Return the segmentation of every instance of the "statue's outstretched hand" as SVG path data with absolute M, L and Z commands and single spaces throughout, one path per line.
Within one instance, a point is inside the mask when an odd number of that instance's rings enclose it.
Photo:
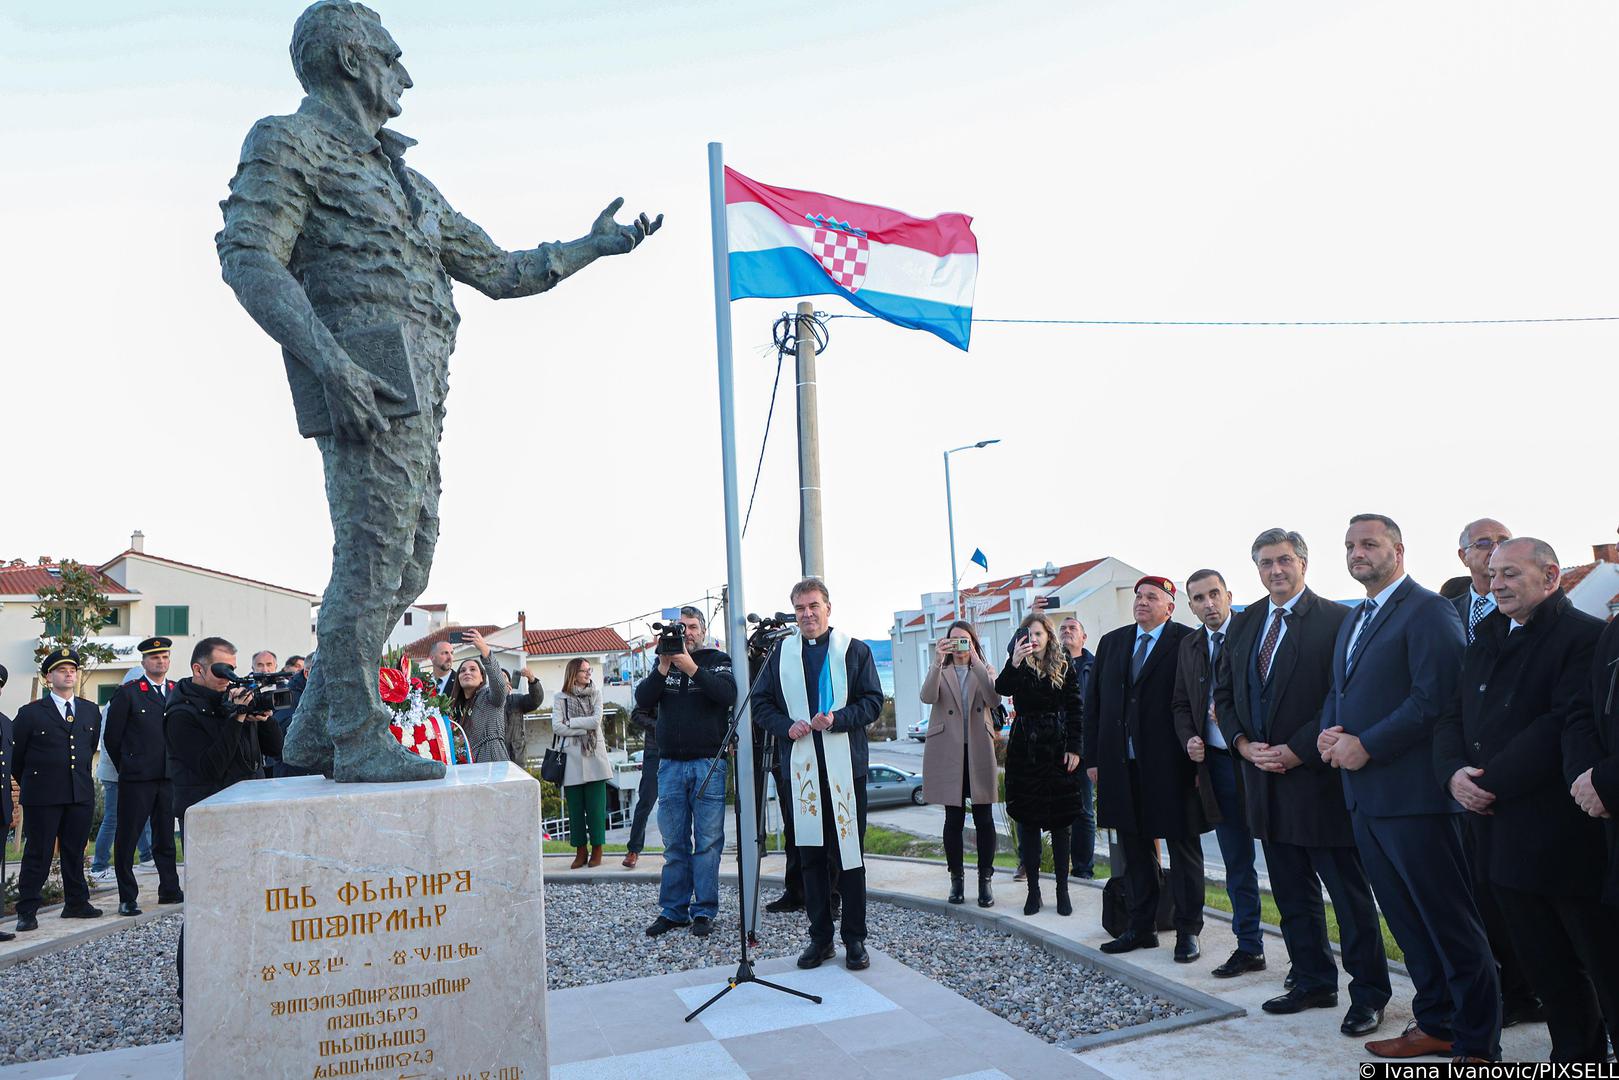
M 379 399 L 397 402 L 404 400 L 404 395 L 396 388 L 379 379 L 351 360 L 346 360 L 328 371 L 322 379 L 335 437 L 342 441 L 366 441 L 386 430 L 388 422 L 377 405 Z
M 654 219 L 650 219 L 644 212 L 629 224 L 620 224 L 615 219 L 615 214 L 623 207 L 624 199 L 620 196 L 604 209 L 592 226 L 591 237 L 597 240 L 605 254 L 620 254 L 629 252 L 661 227 L 664 215 L 660 214 Z

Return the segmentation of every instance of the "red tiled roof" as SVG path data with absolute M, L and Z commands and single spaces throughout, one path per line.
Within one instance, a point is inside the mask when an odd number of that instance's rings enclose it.
M 962 591 L 963 598 L 984 598 L 999 595 L 1002 599 L 984 608 L 980 614 L 996 614 L 1011 611 L 1009 594 L 1013 589 L 1036 587 L 1036 577 L 1032 573 L 1019 576 L 995 579 Z M 1101 563 L 1103 559 L 1092 559 L 1058 568 L 1054 577 L 1050 581 L 1037 585 L 1044 595 L 1046 591 L 1058 591 Z M 935 621 L 942 625 L 952 621 L 957 617 L 954 611 L 948 609 L 935 617 Z M 904 625 L 911 627 L 924 625 L 927 617 L 924 613 L 911 619 Z
M 1570 591 L 1580 584 L 1598 564 L 1594 562 L 1573 567 L 1563 568 L 1559 586 L 1566 592 Z
M 545 630 L 526 630 L 524 637 L 525 652 L 529 655 L 573 655 L 619 653 L 628 651 L 629 646 L 617 631 L 606 627 Z
M 312 600 L 319 599 L 318 595 L 298 589 L 257 580 L 230 573 L 136 551 L 132 549 L 127 549 L 101 565 L 103 569 L 127 557 L 135 557 L 162 564 L 200 571 L 248 584 L 264 587 L 308 597 Z
M 37 595 L 41 589 L 49 588 L 59 583 L 60 579 L 49 572 L 51 568 L 59 568 L 61 563 L 50 563 L 43 565 L 30 565 L 19 567 L 0 566 L 0 595 L 20 596 Z M 130 594 L 135 592 L 112 579 L 95 566 L 85 566 L 95 578 L 102 591 L 108 594 Z
M 404 655 L 412 659 L 424 659 L 429 657 L 434 646 L 442 641 L 446 641 L 450 632 L 474 629 L 486 636 L 500 630 L 500 626 L 492 624 L 485 624 L 474 626 L 449 626 L 443 627 L 405 646 L 403 651 Z

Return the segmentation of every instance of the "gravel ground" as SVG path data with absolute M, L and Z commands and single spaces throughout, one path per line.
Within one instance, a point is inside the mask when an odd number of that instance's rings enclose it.
M 6 1007 L 0 1010 L 0 1066 L 173 1040 L 181 1031 L 173 963 L 181 919 L 177 913 L 0 971 Z M 1054 1042 L 1143 1023 L 1185 1011 L 1092 969 L 1057 957 L 1017 937 L 936 914 L 875 902 L 868 907 L 869 943 L 915 970 L 1040 1037 Z M 734 965 L 737 957 L 736 888 L 722 884 L 720 918 L 712 935 L 702 940 L 681 929 L 649 941 L 643 931 L 657 912 L 657 884 L 552 884 L 547 887 L 548 989 L 558 989 L 706 967 Z M 807 941 L 803 913 L 764 915 L 756 959 L 796 955 Z

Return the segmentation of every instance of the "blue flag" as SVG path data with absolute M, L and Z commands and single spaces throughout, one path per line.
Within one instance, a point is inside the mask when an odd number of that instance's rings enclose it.
M 981 550 L 976 547 L 969 561 L 980 566 L 987 572 L 989 568 L 987 558 Z

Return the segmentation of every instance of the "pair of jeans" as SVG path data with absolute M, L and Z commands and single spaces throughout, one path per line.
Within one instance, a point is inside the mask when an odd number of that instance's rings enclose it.
M 643 752 L 642 771 L 627 844 L 627 852 L 639 854 L 644 848 L 647 822 L 658 799 L 659 783 L 658 774 L 661 760 L 659 752 L 655 745 L 648 743 Z
M 102 781 L 104 812 L 95 840 L 90 873 L 100 873 L 112 866 L 113 850 L 117 832 L 118 781 Z M 138 849 L 141 862 L 152 863 L 151 832 L 149 821 L 139 837 Z
M 1078 787 L 1081 804 L 1080 816 L 1071 825 L 1071 868 L 1074 876 L 1084 878 L 1094 878 L 1094 861 L 1096 833 L 1095 795 L 1094 786 L 1083 763 L 1078 771 L 1079 781 Z
M 1238 786 L 1236 758 L 1227 751 L 1209 747 L 1206 752 L 1207 771 L 1222 819 L 1215 831 L 1225 868 L 1226 888 L 1233 910 L 1232 926 L 1241 952 L 1257 956 L 1263 956 L 1263 942 L 1260 929 L 1260 894 L 1255 866 L 1254 839 L 1247 825 L 1246 810 Z
M 685 923 L 698 916 L 713 920 L 718 908 L 718 876 L 723 842 L 728 763 L 722 759 L 708 776 L 713 759 L 678 760 L 662 758 L 657 775 L 657 807 L 659 826 L 665 846 L 659 896 L 660 914 L 674 923 Z M 707 784 L 698 795 L 706 776 Z
M 568 814 L 569 832 L 569 842 L 575 847 L 583 847 L 588 843 L 595 846 L 605 845 L 606 821 L 606 780 L 599 780 L 564 787 L 564 796 Z

